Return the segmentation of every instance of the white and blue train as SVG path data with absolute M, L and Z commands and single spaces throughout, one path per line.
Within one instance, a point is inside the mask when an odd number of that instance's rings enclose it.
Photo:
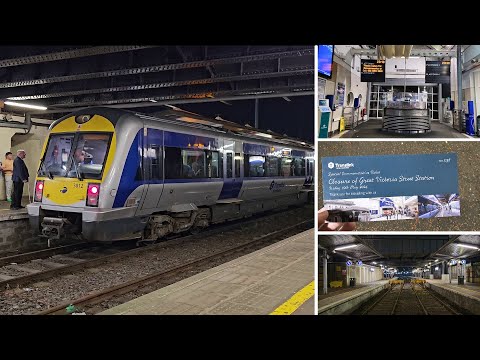
M 214 120 L 173 107 L 154 116 L 116 109 L 96 107 L 75 112 L 56 121 L 51 126 L 41 154 L 35 187 L 34 202 L 27 206 L 31 225 L 43 236 L 53 240 L 70 233 L 80 234 L 86 241 L 110 241 L 135 238 L 155 240 L 170 234 L 189 230 L 193 232 L 213 224 L 249 216 L 253 214 L 287 206 L 305 203 L 313 198 L 314 162 L 314 147 L 298 140 L 221 120 Z

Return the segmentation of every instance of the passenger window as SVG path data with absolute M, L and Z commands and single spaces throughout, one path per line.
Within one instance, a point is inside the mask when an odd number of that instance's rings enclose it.
M 244 158 L 244 176 L 249 177 L 264 177 L 265 175 L 265 156 L 245 155 Z
M 295 157 L 294 160 L 294 175 L 297 176 L 305 176 L 305 161 L 303 158 Z
M 163 178 L 162 165 L 162 150 L 160 146 L 158 145 L 151 145 L 149 149 L 148 150 L 148 158 L 150 161 L 150 179 L 156 180 L 160 180 Z
M 181 148 L 165 147 L 165 179 L 176 179 L 183 178 L 183 173 L 182 168 L 183 166 L 182 161 Z
M 273 156 L 269 156 L 268 158 L 267 156 L 267 176 L 279 176 L 278 162 L 279 158 Z
M 183 176 L 187 178 L 203 178 L 207 177 L 207 172 L 205 151 L 199 150 L 182 150 L 183 166 Z
M 293 175 L 293 170 L 292 166 L 293 166 L 292 162 L 292 158 L 282 158 L 281 161 L 281 176 L 288 177 Z
M 207 154 L 207 176 L 210 178 L 216 178 L 220 177 L 220 164 L 219 153 L 215 151 L 208 151 Z
M 240 153 L 235 153 L 235 175 L 237 178 L 240 177 L 240 162 L 241 156 L 240 158 Z
M 232 178 L 233 176 L 233 154 L 229 152 L 229 153 L 225 154 L 227 155 L 227 161 L 226 165 L 227 167 L 227 178 Z

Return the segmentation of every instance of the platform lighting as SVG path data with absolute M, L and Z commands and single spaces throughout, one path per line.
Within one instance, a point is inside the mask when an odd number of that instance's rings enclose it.
M 456 245 L 460 247 L 468 248 L 478 250 L 480 250 L 478 247 L 470 245 L 463 244 L 457 243 Z
M 378 264 L 376 262 L 372 262 L 373 266 L 374 265 Z
M 357 244 L 350 244 L 352 245 L 347 245 L 338 247 L 334 249 L 335 251 L 340 250 L 342 250 L 350 248 L 356 247 L 359 245 Z
M 38 110 L 47 110 L 47 107 L 43 106 L 28 104 L 16 102 L 10 101 L 5 101 L 4 104 L 7 105 L 13 106 L 26 108 Z
M 436 259 L 435 262 L 438 262 L 440 260 Z

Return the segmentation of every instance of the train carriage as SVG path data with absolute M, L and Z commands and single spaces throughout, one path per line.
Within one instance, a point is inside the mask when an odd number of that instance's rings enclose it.
M 152 116 L 116 109 L 98 107 L 77 111 L 56 121 L 51 125 L 42 152 L 35 185 L 34 202 L 27 206 L 31 225 L 42 235 L 50 239 L 56 239 L 65 234 L 78 234 L 88 241 L 110 241 L 135 238 L 155 240 L 169 234 L 202 229 L 212 224 L 244 217 L 260 212 L 290 205 L 301 204 L 313 199 L 314 159 L 313 147 L 301 141 L 222 120 L 214 120 L 173 107 Z

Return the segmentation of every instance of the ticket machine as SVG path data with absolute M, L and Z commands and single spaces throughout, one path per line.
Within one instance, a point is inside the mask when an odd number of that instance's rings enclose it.
M 318 113 L 319 119 L 319 138 L 328 138 L 329 128 L 332 116 L 332 112 L 329 106 L 329 102 L 328 99 L 319 99 L 319 109 Z

